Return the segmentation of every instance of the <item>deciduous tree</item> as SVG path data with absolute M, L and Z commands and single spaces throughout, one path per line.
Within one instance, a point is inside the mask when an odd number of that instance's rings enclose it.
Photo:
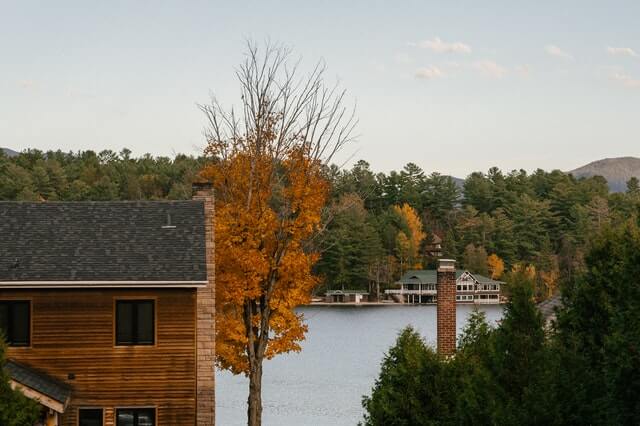
M 408 240 L 408 246 L 407 255 L 408 267 L 417 269 L 421 269 L 422 265 L 420 251 L 422 243 L 426 237 L 426 233 L 423 230 L 422 222 L 415 209 L 405 202 L 402 206 L 394 206 L 393 208 L 395 212 L 401 220 L 403 225 L 405 225 L 408 232 L 405 236 Z
M 500 257 L 495 254 L 491 254 L 487 259 L 487 265 L 489 274 L 492 279 L 500 279 L 504 271 L 504 262 Z
M 318 281 L 311 269 L 319 255 L 312 251 L 310 241 L 321 229 L 322 212 L 329 194 L 324 165 L 336 151 L 351 139 L 355 121 L 343 105 L 344 92 L 323 85 L 323 65 L 316 66 L 307 77 L 299 78 L 297 66 L 289 64 L 289 49 L 266 45 L 263 51 L 250 42 L 246 58 L 237 72 L 241 90 L 242 105 L 239 111 L 224 109 L 214 98 L 210 105 L 202 106 L 209 123 L 206 132 L 210 162 L 201 175 L 213 181 L 216 197 L 216 332 L 217 363 L 223 368 L 249 377 L 248 425 L 261 425 L 262 411 L 261 389 L 263 361 L 284 352 L 299 351 L 306 329 L 302 317 L 293 308 L 310 300 L 311 291 Z

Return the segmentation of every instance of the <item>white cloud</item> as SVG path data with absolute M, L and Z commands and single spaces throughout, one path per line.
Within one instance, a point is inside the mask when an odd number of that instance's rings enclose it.
M 637 57 L 638 55 L 634 50 L 628 47 L 607 47 L 606 49 L 609 54 L 612 55 L 617 55 L 626 56 Z
M 492 61 L 486 60 L 481 61 L 473 62 L 472 67 L 478 71 L 488 76 L 495 78 L 501 78 L 507 74 L 507 69 Z
M 415 77 L 419 79 L 426 79 L 428 80 L 433 79 L 440 78 L 444 76 L 444 72 L 439 68 L 435 66 L 431 66 L 418 69 L 415 74 Z
M 437 53 L 470 53 L 472 48 L 468 45 L 461 42 L 446 42 L 437 37 L 431 40 L 424 40 L 417 43 L 409 43 L 409 45 L 431 50 Z
M 555 45 L 546 45 L 545 50 L 549 55 L 565 59 L 573 59 L 573 56 L 559 47 Z
M 617 71 L 611 74 L 611 79 L 620 83 L 626 87 L 633 88 L 640 88 L 640 79 L 636 79 L 623 72 Z

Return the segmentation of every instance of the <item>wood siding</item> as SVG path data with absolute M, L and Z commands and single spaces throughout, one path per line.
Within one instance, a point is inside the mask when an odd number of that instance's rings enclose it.
M 141 289 L 137 290 L 119 289 L 87 290 L 0 290 L 0 300 L 11 299 L 32 300 L 32 325 L 31 346 L 27 348 L 8 348 L 7 356 L 32 368 L 39 369 L 71 386 L 73 390 L 71 402 L 62 418 L 62 426 L 76 426 L 78 407 L 105 408 L 105 424 L 109 426 L 114 424 L 114 407 L 157 407 L 157 425 L 194 425 L 196 412 L 196 291 L 189 289 Z M 115 346 L 114 305 L 118 298 L 155 299 L 156 339 L 154 346 Z M 75 375 L 75 379 L 69 379 L 69 374 Z

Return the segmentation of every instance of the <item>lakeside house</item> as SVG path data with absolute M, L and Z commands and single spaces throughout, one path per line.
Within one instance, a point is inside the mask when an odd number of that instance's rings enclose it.
M 432 304 L 437 303 L 437 270 L 411 270 L 406 272 L 396 284 L 400 288 L 385 290 L 385 293 L 400 303 L 416 304 Z M 456 303 L 497 304 L 501 303 L 501 286 L 505 283 L 477 274 L 473 274 L 465 270 L 455 270 L 456 278 Z
M 369 299 L 369 293 L 363 290 L 330 290 L 326 292 L 325 302 L 330 303 L 358 303 L 367 302 Z
M 194 199 L 186 201 L 86 202 L 0 202 L 0 329 L 8 340 L 6 369 L 11 379 L 11 385 L 39 403 L 42 409 L 42 425 L 99 426 L 214 425 L 214 331 L 213 198 L 210 185 L 195 185 Z

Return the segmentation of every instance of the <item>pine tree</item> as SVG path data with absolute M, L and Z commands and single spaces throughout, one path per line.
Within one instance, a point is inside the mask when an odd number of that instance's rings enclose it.
M 5 426 L 25 426 L 32 425 L 38 420 L 40 408 L 37 403 L 23 395 L 20 391 L 12 389 L 9 376 L 4 369 L 5 361 L 5 345 L 2 338 L 0 338 L 0 425 Z

